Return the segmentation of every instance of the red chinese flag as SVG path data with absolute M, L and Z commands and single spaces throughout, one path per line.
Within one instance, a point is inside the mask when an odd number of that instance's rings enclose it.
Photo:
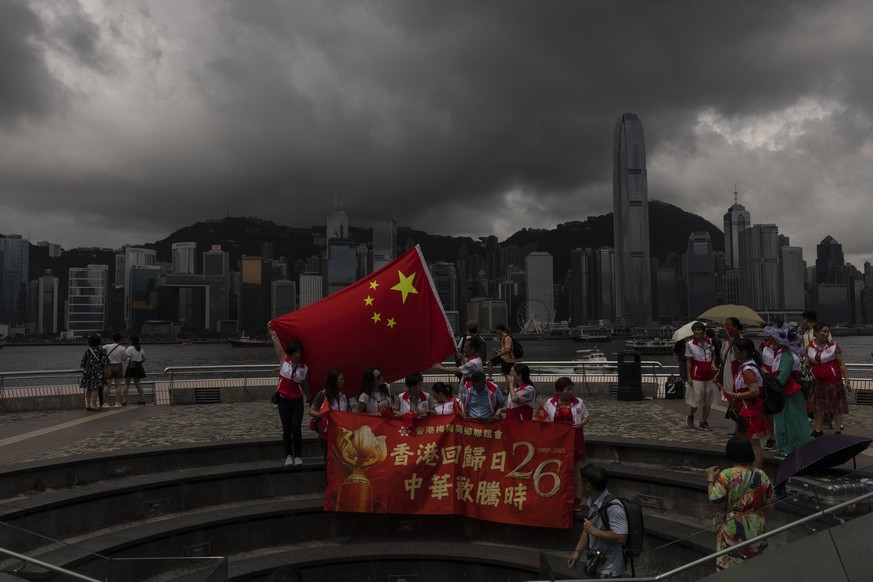
M 335 368 L 341 370 L 345 377 L 345 391 L 352 396 L 358 393 L 363 372 L 370 367 L 377 367 L 388 382 L 404 378 L 408 373 L 425 371 L 454 353 L 453 334 L 420 249 L 416 246 L 379 270 L 348 287 L 315 303 L 270 321 L 270 328 L 276 332 L 283 346 L 295 340 L 301 341 L 303 349 L 303 360 L 310 368 L 310 387 L 313 394 L 322 389 L 329 371 Z

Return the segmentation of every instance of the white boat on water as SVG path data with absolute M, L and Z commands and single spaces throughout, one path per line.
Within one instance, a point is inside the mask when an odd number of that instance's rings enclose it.
M 672 354 L 675 342 L 668 338 L 649 338 L 647 339 L 630 339 L 625 342 L 625 349 L 629 351 L 636 351 L 642 354 Z
M 599 373 L 610 372 L 614 370 L 614 366 L 609 365 L 609 361 L 603 352 L 597 348 L 581 349 L 576 351 L 576 357 L 573 361 L 574 366 L 573 369 L 575 373 Z

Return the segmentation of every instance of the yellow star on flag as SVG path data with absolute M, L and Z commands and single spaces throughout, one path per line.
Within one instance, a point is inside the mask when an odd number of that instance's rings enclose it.
M 389 318 L 386 324 L 389 328 L 393 329 L 393 328 L 396 324 L 396 322 L 394 318 Z
M 375 324 L 380 321 L 381 321 L 381 314 L 379 313 L 374 312 L 372 317 L 371 318 Z
M 374 280 L 375 281 L 370 282 L 369 285 L 370 289 L 374 290 L 379 286 L 378 282 Z
M 369 296 L 367 296 L 364 300 L 366 306 L 372 306 L 374 300 L 373 297 Z
M 402 292 L 402 303 L 405 304 L 408 294 L 418 294 L 418 290 L 413 287 L 413 281 L 416 274 L 415 271 L 408 277 L 398 270 L 399 281 L 400 282 L 390 289 Z

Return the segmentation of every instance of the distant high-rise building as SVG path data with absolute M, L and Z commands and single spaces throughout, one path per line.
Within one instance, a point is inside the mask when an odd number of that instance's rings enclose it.
M 688 292 L 687 296 L 688 316 L 692 320 L 716 304 L 716 297 L 715 282 L 716 278 L 715 267 L 715 254 L 711 237 L 707 231 L 698 231 L 692 233 L 689 237 L 687 249 Z
M 487 330 L 494 330 L 495 326 L 500 323 L 505 325 L 509 324 L 510 313 L 508 313 L 507 302 L 503 300 L 488 298 L 478 297 L 470 300 L 467 308 L 468 318 L 479 322 L 479 329 L 481 333 Z
M 750 213 L 746 210 L 744 206 L 738 203 L 738 194 L 734 191 L 735 202 L 724 215 L 725 259 L 726 270 L 736 269 L 740 269 L 739 236 L 742 231 L 751 226 Z
M 377 270 L 397 257 L 397 246 L 397 224 L 395 220 L 386 218 L 374 220 L 372 229 L 373 233 L 372 249 L 373 255 L 373 271 Z
M 149 267 L 156 266 L 156 254 L 155 250 L 135 247 L 125 247 L 124 252 L 124 281 L 125 293 L 124 308 L 125 320 L 130 327 L 132 304 L 130 278 L 131 269 L 135 267 Z
M 30 242 L 19 235 L 11 235 L 4 237 L 0 237 L 0 323 L 6 323 L 12 326 L 23 326 L 26 320 L 27 286 L 29 278 L 29 252 Z
M 783 308 L 787 311 L 803 312 L 805 305 L 804 264 L 802 247 L 782 246 L 781 251 L 781 286 L 783 297 Z
M 664 324 L 679 320 L 681 308 L 679 302 L 679 297 L 677 281 L 677 270 L 675 266 L 665 266 L 653 269 L 652 276 L 654 289 L 653 298 L 653 311 L 654 319 Z
M 449 311 L 457 311 L 457 275 L 455 265 L 449 262 L 438 262 L 430 265 L 430 268 L 433 281 L 444 310 Z
M 595 306 L 595 312 L 592 319 L 601 320 L 605 323 L 615 321 L 615 300 L 616 296 L 615 287 L 615 256 L 614 249 L 610 247 L 601 247 L 595 251 L 595 269 L 596 275 L 595 287 L 596 291 Z
M 48 251 L 48 257 L 60 257 L 62 254 L 62 248 L 60 244 L 53 243 L 46 241 L 38 241 L 35 246 L 46 248 Z
M 587 325 L 590 321 L 601 318 L 596 316 L 597 279 L 596 274 L 596 252 L 590 248 L 582 249 L 572 249 L 570 255 L 570 267 L 568 280 L 569 294 L 569 316 L 573 326 Z
M 651 277 L 646 158 L 645 142 L 642 123 L 636 114 L 624 113 L 616 124 L 613 154 L 613 195 L 616 299 L 615 312 L 618 325 L 624 327 L 647 325 L 652 319 Z
M 271 282 L 271 304 L 270 319 L 274 319 L 281 316 L 292 312 L 296 310 L 296 283 L 292 281 L 282 280 Z
M 554 321 L 555 308 L 554 297 L 554 287 L 553 258 L 551 254 L 544 252 L 531 252 L 525 258 L 525 274 L 526 300 L 530 308 L 528 314 L 537 316 L 539 323 L 550 324 Z M 537 312 L 540 304 L 543 309 L 542 313 Z M 539 320 L 540 316 L 545 320 Z
M 327 287 L 327 295 L 330 295 L 344 288 L 358 280 L 357 243 L 351 240 L 333 239 L 328 242 Z
M 302 308 L 318 301 L 324 297 L 323 288 L 324 290 L 323 275 L 316 273 L 302 273 L 299 278 L 300 288 L 300 307 Z
M 69 268 L 69 274 L 66 325 L 67 330 L 76 337 L 86 337 L 90 335 L 103 333 L 106 326 L 106 309 L 109 286 L 109 265 L 103 265 L 91 264 L 84 268 Z
M 269 263 L 258 256 L 243 256 L 240 261 L 241 267 L 241 279 L 238 318 L 241 330 L 252 335 L 260 335 L 265 333 L 265 326 L 269 318 L 268 313 L 270 298 L 270 274 Z
M 196 261 L 197 245 L 193 242 L 180 242 L 171 244 L 172 254 L 172 273 L 177 274 L 192 275 L 196 273 Z
M 326 234 L 325 241 L 328 248 L 332 239 L 349 239 L 348 218 L 343 210 L 342 203 L 335 205 L 334 211 L 327 217 L 326 226 Z
M 212 245 L 211 250 L 203 253 L 203 274 L 210 287 L 209 302 L 209 319 L 214 330 L 218 331 L 223 322 L 230 320 L 230 297 L 231 293 L 230 284 L 229 253 L 222 250 L 220 245 Z
M 58 278 L 53 275 L 49 268 L 38 280 L 37 291 L 38 301 L 37 306 L 36 333 L 46 335 L 52 335 L 58 333 L 58 317 L 59 291 Z
M 816 271 L 816 283 L 846 284 L 848 279 L 842 245 L 831 236 L 829 234 L 816 246 L 817 256 L 815 267 Z
M 776 224 L 753 225 L 739 233 L 739 293 L 740 303 L 758 311 L 762 315 L 783 309 L 780 281 L 781 277 L 781 249 Z

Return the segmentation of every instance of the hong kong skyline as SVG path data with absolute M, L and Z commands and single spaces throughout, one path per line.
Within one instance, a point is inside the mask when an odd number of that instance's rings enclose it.
M 645 126 L 649 199 L 664 201 L 701 216 L 720 228 L 736 192 L 755 224 L 773 224 L 813 261 L 816 245 L 829 234 L 842 244 L 847 259 L 859 267 L 873 258 L 867 230 L 870 185 L 873 181 L 873 80 L 867 72 L 873 48 L 873 5 L 853 0 L 818 3 L 769 2 L 481 2 L 225 2 L 215 1 L 126 3 L 4 0 L 0 5 L 0 232 L 58 243 L 65 248 L 149 243 L 195 221 L 226 216 L 252 216 L 299 228 L 320 224 L 340 199 L 353 226 L 384 217 L 436 234 L 507 237 L 523 227 L 543 228 L 612 211 L 612 138 L 616 120 L 625 112 L 637 113 Z

